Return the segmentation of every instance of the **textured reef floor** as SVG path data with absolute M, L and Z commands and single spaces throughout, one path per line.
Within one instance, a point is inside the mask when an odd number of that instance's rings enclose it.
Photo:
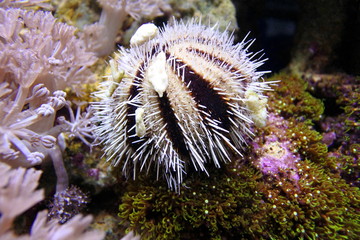
M 325 119 L 323 115 L 324 107 L 323 102 L 315 98 L 307 91 L 308 85 L 303 79 L 285 74 L 274 75 L 273 79 L 282 79 L 275 91 L 269 93 L 269 106 L 270 116 L 266 127 L 256 132 L 255 140 L 250 145 L 243 159 L 238 159 L 220 169 L 215 169 L 209 173 L 210 177 L 198 175 L 191 176 L 185 183 L 180 195 L 171 192 L 165 186 L 149 184 L 148 178 L 129 183 L 122 198 L 119 215 L 124 224 L 129 224 L 128 229 L 140 233 L 143 239 L 305 239 L 337 239 L 341 238 L 356 239 L 359 234 L 359 199 L 358 178 L 356 177 L 359 145 L 350 141 L 339 146 L 334 138 L 331 144 L 337 145 L 332 151 L 328 151 L 328 143 L 317 129 Z

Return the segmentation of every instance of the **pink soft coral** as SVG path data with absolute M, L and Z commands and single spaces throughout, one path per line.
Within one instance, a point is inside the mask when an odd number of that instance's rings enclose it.
M 41 83 L 52 92 L 58 90 L 62 90 L 66 87 L 72 87 L 79 94 L 81 84 L 96 80 L 88 67 L 94 64 L 97 59 L 92 52 L 86 51 L 83 41 L 75 37 L 76 28 L 63 23 L 57 22 L 55 18 L 49 12 L 37 11 L 29 11 L 18 9 L 0 9 L 0 50 L 2 53 L 0 57 L 0 78 L 3 82 L 4 77 L 9 78 L 22 87 L 31 90 L 31 86 Z
M 49 239 L 68 240 L 68 239 L 89 240 L 99 240 L 104 238 L 105 233 L 95 230 L 87 230 L 92 220 L 92 216 L 83 216 L 79 214 L 73 217 L 69 222 L 60 225 L 56 220 L 52 220 L 48 221 L 47 216 L 47 211 L 39 212 L 30 231 L 30 235 L 25 235 L 17 236 L 11 229 L 14 219 L 44 198 L 44 189 L 36 190 L 41 173 L 39 170 L 19 168 L 15 169 L 11 169 L 8 165 L 0 162 L 0 210 L 1 214 L 0 219 L 0 239 L 5 240 L 9 239 L 13 240 L 17 239 L 26 240 Z
M 84 30 L 85 33 L 83 38 L 86 42 L 88 48 L 96 52 L 98 56 L 104 56 L 110 54 L 113 50 L 117 33 L 125 21 L 128 15 L 138 20 L 142 17 L 153 18 L 163 15 L 163 12 L 169 11 L 170 7 L 166 1 L 156 0 L 98 0 L 102 8 L 102 10 L 99 22 L 92 25 L 87 26 Z
M 84 138 L 91 137 L 90 112 L 81 114 L 79 109 L 75 118 L 69 103 L 66 99 L 66 95 L 63 90 L 67 87 L 71 87 L 80 95 L 81 84 L 96 80 L 89 68 L 97 59 L 94 54 L 85 50 L 83 41 L 75 37 L 74 33 L 76 29 L 63 23 L 59 23 L 49 12 L 36 11 L 29 11 L 18 9 L 0 9 L 0 141 L 0 160 L 14 166 L 21 166 L 30 167 L 41 163 L 47 154 L 52 158 L 58 178 L 57 190 L 62 191 L 68 187 L 67 175 L 62 162 L 61 148 L 59 141 L 62 133 L 68 133 L 81 138 L 86 144 L 90 143 Z M 57 111 L 66 106 L 71 117 L 70 122 L 61 118 L 59 124 L 54 127 Z

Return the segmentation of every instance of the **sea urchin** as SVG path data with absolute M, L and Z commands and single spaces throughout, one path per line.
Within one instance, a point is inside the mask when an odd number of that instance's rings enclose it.
M 184 176 L 189 168 L 206 172 L 206 163 L 213 162 L 217 168 L 223 162 L 229 162 L 234 155 L 240 156 L 245 140 L 252 136 L 251 125 L 264 126 L 266 119 L 266 98 L 261 94 L 265 90 L 270 90 L 269 82 L 264 82 L 261 77 L 265 72 L 257 72 L 256 68 L 263 64 L 264 60 L 259 59 L 256 55 L 247 51 L 253 41 L 243 41 L 234 45 L 233 36 L 225 32 L 219 32 L 216 27 L 207 27 L 195 20 L 187 23 L 175 22 L 158 31 L 153 24 L 146 28 L 153 38 L 144 42 L 140 32 L 134 35 L 137 40 L 133 41 L 130 49 L 120 49 L 116 72 L 118 76 L 102 83 L 102 90 L 95 94 L 101 101 L 94 103 L 98 125 L 95 130 L 104 145 L 104 150 L 108 160 L 112 160 L 115 165 L 122 162 L 124 176 L 134 176 L 140 171 L 148 171 L 155 165 L 158 178 L 164 176 L 170 188 L 178 192 Z

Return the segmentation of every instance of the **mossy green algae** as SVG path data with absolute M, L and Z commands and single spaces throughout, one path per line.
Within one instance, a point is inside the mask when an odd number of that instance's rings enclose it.
M 152 181 L 152 176 L 142 176 L 138 180 L 129 182 L 119 209 L 119 215 L 123 224 L 128 225 L 127 231 L 133 231 L 141 235 L 141 239 L 305 239 L 357 239 L 360 233 L 360 193 L 358 188 L 351 187 L 334 168 L 338 165 L 335 158 L 328 156 L 326 144 L 322 143 L 321 134 L 314 129 L 314 123 L 320 119 L 324 108 L 323 103 L 306 91 L 306 83 L 300 78 L 283 74 L 273 78 L 283 80 L 275 91 L 269 94 L 269 111 L 283 117 L 288 124 L 284 138 L 292 142 L 292 151 L 298 152 L 302 160 L 295 164 L 299 180 L 289 179 L 289 175 L 281 170 L 274 176 L 262 174 L 252 163 L 251 158 L 255 157 L 250 146 L 242 159 L 235 160 L 219 169 L 211 169 L 208 177 L 204 174 L 190 173 L 179 194 L 172 192 L 162 183 Z M 273 125 L 271 128 L 260 130 L 256 134 L 269 135 L 277 131 Z M 276 99 L 286 104 L 273 104 Z

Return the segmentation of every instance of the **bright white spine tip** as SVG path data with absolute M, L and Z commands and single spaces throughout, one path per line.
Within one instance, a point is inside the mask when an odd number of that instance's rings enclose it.
M 185 174 L 189 169 L 206 172 L 210 164 L 218 167 L 229 161 L 235 156 L 240 156 L 246 142 L 253 136 L 251 125 L 264 126 L 266 122 L 266 105 L 267 101 L 262 92 L 270 89 L 270 82 L 264 82 L 261 77 L 266 72 L 257 72 L 256 68 L 263 64 L 264 60 L 254 58 L 248 49 L 253 41 L 244 40 L 234 45 L 232 35 L 218 31 L 216 27 L 207 27 L 194 20 L 187 23 L 177 22 L 160 29 L 158 33 L 144 34 L 136 33 L 130 49 L 121 48 L 117 64 L 112 63 L 113 73 L 122 73 L 101 84 L 103 88 L 94 95 L 102 100 L 93 104 L 97 121 L 96 134 L 102 141 L 107 159 L 121 165 L 125 176 L 133 177 L 140 172 L 149 172 L 152 168 L 159 178 L 164 178 L 171 189 L 179 192 Z M 145 42 L 139 42 L 137 34 L 144 36 Z

